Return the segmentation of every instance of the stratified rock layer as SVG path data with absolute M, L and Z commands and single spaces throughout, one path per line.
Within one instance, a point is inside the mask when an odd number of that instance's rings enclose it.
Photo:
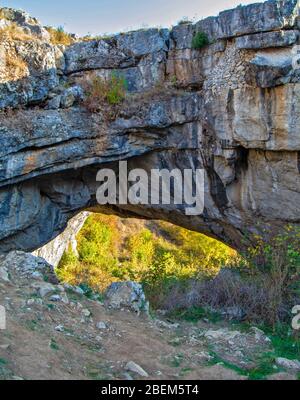
M 14 249 L 32 251 L 52 240 L 65 229 L 70 218 L 83 210 L 88 210 L 145 218 L 163 219 L 217 238 L 239 249 L 252 232 L 266 234 L 264 229 L 274 229 L 288 223 L 300 225 L 300 71 L 297 67 L 297 45 L 299 41 L 299 14 L 296 0 L 287 0 L 255 4 L 227 11 L 194 24 L 182 24 L 171 29 L 152 29 L 126 33 L 106 39 L 75 43 L 69 47 L 53 46 L 44 37 L 27 42 L 6 40 L 0 43 L 1 58 L 0 65 L 0 202 L 0 251 L 5 252 Z M 118 170 L 118 160 L 128 160 L 128 168 L 144 168 L 147 172 L 154 168 L 205 168 L 205 212 L 199 216 L 186 216 L 184 205 L 134 205 L 98 206 L 96 199 L 96 172 L 103 166 Z M 80 83 L 92 73 L 108 78 L 116 70 L 127 79 L 129 94 L 114 118 L 106 118 L 105 111 L 94 114 L 89 113 L 81 102 L 84 94 Z M 24 62 L 18 77 L 12 77 L 4 58 L 13 55 Z M 199 50 L 191 49 L 192 37 L 199 31 L 206 33 L 211 44 Z

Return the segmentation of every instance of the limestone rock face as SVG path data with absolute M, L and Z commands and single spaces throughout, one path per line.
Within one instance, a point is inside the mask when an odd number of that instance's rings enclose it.
M 49 34 L 47 31 L 40 23 L 37 19 L 32 17 L 27 13 L 21 10 L 17 10 L 10 8 L 4 7 L 6 8 L 1 8 L 1 13 L 6 25 L 13 23 L 17 24 L 20 27 L 27 33 L 29 33 L 35 36 L 40 39 L 45 40 L 49 40 Z
M 300 75 L 298 47 L 299 43 L 299 8 L 296 0 L 271 0 L 266 2 L 224 11 L 217 17 L 211 17 L 194 24 L 179 25 L 171 29 L 149 29 L 117 35 L 113 37 L 85 42 L 78 41 L 68 47 L 51 45 L 47 39 L 18 42 L 5 41 L 0 44 L 0 133 L 0 252 L 14 250 L 33 251 L 50 242 L 67 228 L 69 220 L 83 210 L 89 210 L 143 218 L 159 218 L 217 238 L 238 249 L 253 232 L 265 235 L 266 230 L 289 224 L 300 225 Z M 101 206 L 96 201 L 97 171 L 108 166 L 118 172 L 119 160 L 128 160 L 128 170 L 141 167 L 149 173 L 153 169 L 205 169 L 205 208 L 202 216 L 186 216 L 184 205 L 147 205 L 137 204 Z M 128 87 L 127 98 L 108 119 L 105 110 L 92 114 L 84 107 L 82 82 L 94 73 L 106 79 L 116 72 L 125 77 Z M 192 37 L 198 31 L 205 32 L 211 44 L 197 50 L 192 48 Z M 12 56 L 17 57 L 21 66 L 14 75 L 7 61 Z
M 39 281 L 47 280 L 49 286 L 52 286 L 52 284 L 57 284 L 58 280 L 55 274 L 53 266 L 49 264 L 42 258 L 33 256 L 33 255 L 19 251 L 13 251 L 5 255 L 0 255 L 0 260 L 1 270 L 6 272 L 14 278 L 17 275 L 19 279 L 26 280 L 26 279 Z
M 70 248 L 75 255 L 78 255 L 77 246 L 76 236 L 81 229 L 85 221 L 89 214 L 88 212 L 81 212 L 71 219 L 69 221 L 67 227 L 63 232 L 50 242 L 45 245 L 34 252 L 33 251 L 33 255 L 44 259 L 50 264 L 55 267 L 57 267 L 65 251 Z

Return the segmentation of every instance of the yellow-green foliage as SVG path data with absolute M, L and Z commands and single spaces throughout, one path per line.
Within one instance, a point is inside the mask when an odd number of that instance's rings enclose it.
M 46 27 L 46 28 L 50 35 L 50 40 L 52 44 L 57 45 L 59 44 L 67 46 L 73 43 L 74 41 L 70 34 L 69 34 L 66 32 L 65 32 L 63 27 L 54 28 L 52 27 Z
M 153 223 L 156 231 L 161 231 L 159 235 L 154 233 L 142 222 L 134 232 L 120 234 L 122 222 L 117 217 L 94 214 L 88 218 L 78 237 L 79 260 L 69 252 L 65 254 L 57 271 L 61 279 L 72 284 L 84 283 L 96 290 L 104 290 L 112 281 L 129 279 L 145 283 L 149 290 L 164 281 L 177 279 L 182 280 L 198 277 L 210 277 L 216 275 L 222 266 L 226 265 L 235 256 L 235 252 L 223 244 L 198 233 L 193 232 L 162 222 Z

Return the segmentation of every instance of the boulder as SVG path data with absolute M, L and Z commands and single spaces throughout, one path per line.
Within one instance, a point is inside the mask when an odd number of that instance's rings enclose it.
M 108 288 L 105 293 L 105 300 L 104 304 L 108 307 L 116 309 L 120 309 L 125 308 L 138 313 L 143 312 L 148 313 L 149 309 L 149 304 L 147 301 L 141 284 L 130 281 L 125 282 L 115 282 L 111 284 Z
M 48 32 L 41 24 L 37 19 L 30 16 L 29 14 L 22 10 L 18 10 L 11 8 L 3 7 L 5 8 L 1 8 L 1 13 L 4 18 L 9 21 L 16 23 L 18 26 L 23 28 L 25 33 L 27 33 L 36 37 L 43 40 L 49 40 L 50 36 Z
M 56 286 L 46 282 L 38 282 L 40 283 L 35 283 L 31 285 L 32 287 L 36 289 L 39 296 L 43 298 L 51 294 L 56 293 L 57 289 Z M 56 299 L 58 295 L 54 295 L 55 297 Z
M 298 371 L 300 371 L 300 361 L 298 360 L 292 360 L 285 358 L 281 357 L 277 357 L 275 361 L 278 366 L 288 369 Z
M 36 279 L 37 277 L 42 280 L 45 279 L 50 283 L 44 282 L 40 282 L 36 283 L 36 287 L 44 286 L 48 286 L 52 288 L 54 286 L 50 284 L 52 283 L 57 285 L 58 281 L 53 266 L 49 264 L 42 258 L 33 256 L 33 255 L 20 251 L 13 251 L 4 256 L 5 255 L 0 256 L 0 268 L 5 271 L 8 271 L 12 278 L 12 280 L 21 278 L 22 279 Z
M 128 371 L 133 372 L 143 377 L 147 377 L 149 376 L 148 374 L 141 366 L 136 363 L 132 361 L 130 361 L 126 364 L 125 369 Z

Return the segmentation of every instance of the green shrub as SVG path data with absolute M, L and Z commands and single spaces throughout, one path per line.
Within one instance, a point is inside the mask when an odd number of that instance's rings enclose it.
M 194 36 L 192 40 L 192 48 L 195 49 L 201 49 L 207 45 L 209 44 L 209 40 L 207 36 L 204 32 L 197 32 Z
M 214 265 L 216 260 L 211 259 L 206 268 L 202 266 L 201 271 L 208 269 L 206 275 L 199 276 L 200 279 L 178 279 L 168 286 L 167 291 L 160 287 L 160 294 L 154 300 L 160 308 L 173 312 L 177 310 L 186 310 L 192 307 L 201 307 L 205 309 L 223 310 L 229 307 L 242 310 L 246 320 L 256 323 L 262 323 L 274 328 L 281 323 L 290 324 L 292 317 L 291 310 L 294 305 L 300 303 L 300 230 L 294 227 L 287 226 L 282 228 L 281 232 L 272 232 L 270 228 L 263 236 L 256 235 L 251 238 L 252 245 L 239 257 L 235 259 L 231 268 L 224 269 L 215 277 L 209 280 L 205 278 Z M 187 244 L 192 247 L 189 257 L 191 257 L 196 246 L 190 242 L 183 242 L 182 249 L 186 249 Z M 205 249 L 206 258 L 210 254 L 214 257 L 218 255 L 218 251 L 209 253 L 209 249 Z M 191 258 L 188 265 L 192 265 Z
M 127 87 L 127 83 L 125 78 L 116 74 L 112 74 L 111 78 L 108 81 L 108 90 L 106 96 L 107 100 L 110 105 L 116 105 L 120 103 L 125 99 Z
M 84 106 L 91 112 L 97 112 L 102 110 L 110 106 L 110 107 L 119 105 L 126 97 L 127 85 L 126 79 L 122 76 L 114 72 L 109 79 L 104 79 L 94 74 L 89 78 L 81 82 L 86 96 L 85 95 Z
M 254 275 L 259 276 L 269 299 L 267 308 L 268 314 L 263 319 L 273 326 L 282 321 L 281 311 L 284 305 L 291 308 L 295 299 L 300 297 L 300 229 L 291 225 L 283 226 L 280 232 L 271 231 L 271 227 L 263 234 L 270 237 L 266 240 L 263 236 L 255 235 L 252 238 L 253 245 L 243 254 L 243 261 L 250 269 Z

